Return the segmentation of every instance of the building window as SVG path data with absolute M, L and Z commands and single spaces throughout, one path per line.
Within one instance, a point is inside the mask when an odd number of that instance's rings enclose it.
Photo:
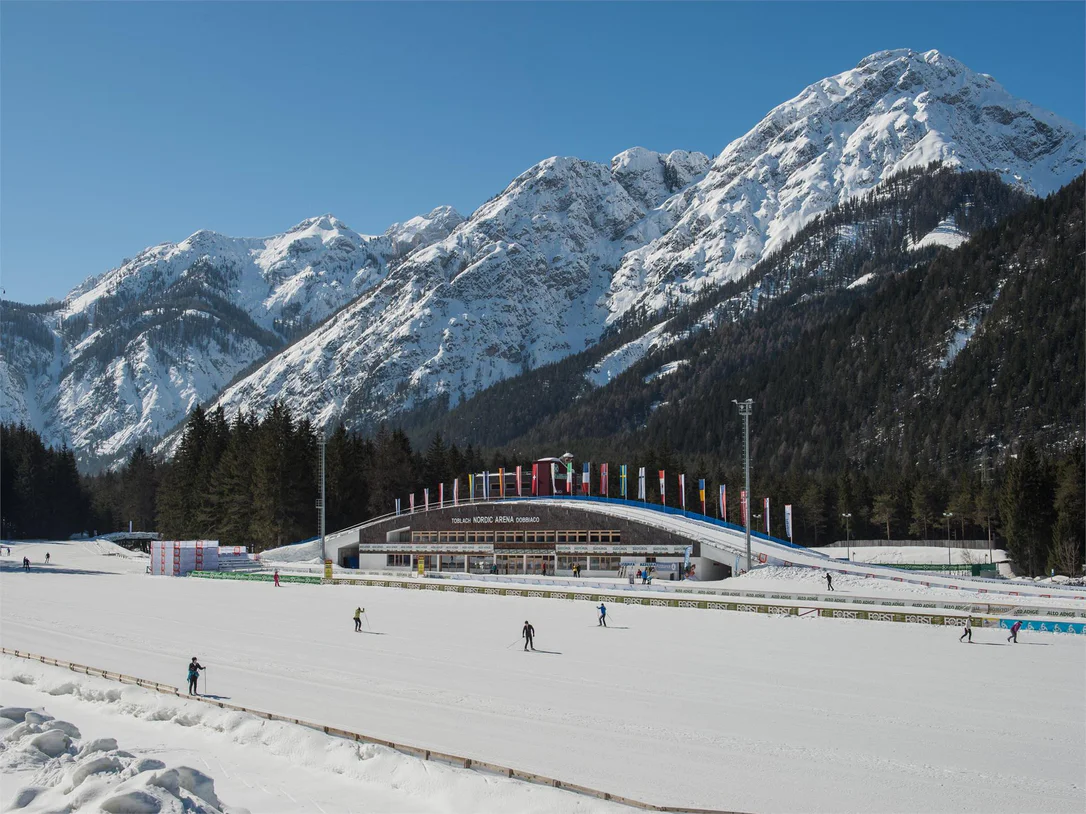
M 602 537 L 605 532 L 602 532 L 593 530 L 589 532 L 589 542 L 594 543 L 598 543 L 603 542 Z M 609 539 L 610 534 L 607 534 Z
M 412 555 L 408 554 L 389 554 L 386 558 L 386 565 L 389 567 L 410 567 L 412 564 Z

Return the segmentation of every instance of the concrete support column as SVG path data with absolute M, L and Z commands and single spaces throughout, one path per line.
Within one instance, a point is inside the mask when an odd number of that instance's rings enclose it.
M 527 574 L 527 555 L 523 553 L 522 558 L 522 573 Z
M 441 571 L 441 555 L 439 552 L 436 556 L 436 569 L 439 574 Z
M 470 553 L 465 553 L 464 558 L 465 556 L 464 563 L 464 573 L 468 573 L 469 571 Z
M 592 558 L 589 554 L 589 556 L 587 556 L 587 560 L 586 571 L 591 571 L 592 569 Z

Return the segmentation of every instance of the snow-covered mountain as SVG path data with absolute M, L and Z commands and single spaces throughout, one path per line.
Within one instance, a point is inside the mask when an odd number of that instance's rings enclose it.
M 729 145 L 716 159 L 705 179 L 664 203 L 673 224 L 662 236 L 625 257 L 611 289 L 611 312 L 617 317 L 637 303 L 658 307 L 702 288 L 741 277 L 761 259 L 829 206 L 867 191 L 901 170 L 938 161 L 968 169 L 996 171 L 1009 183 L 1035 195 L 1046 196 L 1084 171 L 1084 130 L 1009 93 L 990 76 L 974 72 L 952 58 L 935 51 L 920 53 L 904 49 L 872 54 L 853 69 L 810 85 L 794 98 L 773 109 L 755 128 Z
M 23 417 L 53 440 L 67 440 L 86 455 L 122 453 L 139 437 L 168 430 L 198 401 L 263 410 L 280 397 L 319 422 L 378 420 L 433 396 L 446 395 L 452 404 L 514 373 L 564 357 L 596 342 L 608 325 L 637 309 L 655 309 L 687 300 L 704 288 L 738 278 L 830 206 L 869 191 L 902 169 L 939 161 L 965 169 L 991 170 L 1030 194 L 1044 195 L 1066 184 L 1086 167 L 1083 129 L 1008 93 L 994 81 L 935 51 L 876 53 L 845 73 L 822 80 L 774 110 L 712 160 L 697 152 L 628 149 L 606 165 L 570 158 L 548 158 L 525 172 L 465 221 L 446 207 L 394 227 L 378 238 L 358 235 L 330 216 L 308 220 L 283 235 L 253 241 L 200 232 L 180 244 L 155 246 L 102 277 L 88 280 L 52 312 L 16 312 L 21 328 L 0 349 L 0 379 L 6 417 Z
M 0 384 L 4 397 L 4 419 L 25 422 L 41 430 L 48 439 L 73 445 L 85 459 L 123 453 L 140 439 L 161 435 L 184 418 L 192 407 L 216 396 L 239 372 L 262 359 L 377 284 L 392 266 L 416 248 L 446 236 L 463 218 L 447 206 L 393 226 L 380 236 L 361 236 L 330 215 L 309 219 L 280 235 L 260 239 L 233 238 L 202 230 L 180 243 L 150 247 L 117 268 L 78 286 L 63 302 L 45 311 L 12 306 L 3 308 L 5 341 L 0 357 Z

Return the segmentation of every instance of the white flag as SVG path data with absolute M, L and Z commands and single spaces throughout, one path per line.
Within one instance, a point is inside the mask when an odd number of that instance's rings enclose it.
M 638 486 L 638 499 L 643 501 L 646 500 L 646 482 L 645 484 L 646 471 L 645 467 L 639 467 Z

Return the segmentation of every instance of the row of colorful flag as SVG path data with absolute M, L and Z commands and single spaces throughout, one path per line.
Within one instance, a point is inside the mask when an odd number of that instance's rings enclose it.
M 497 479 L 499 498 L 523 497 L 523 471 L 521 466 L 516 466 L 514 486 L 510 488 L 506 481 L 515 471 L 501 468 L 495 473 L 468 474 L 468 493 L 470 502 L 474 502 L 477 486 L 481 488 L 484 501 L 492 496 L 492 479 Z M 718 517 L 728 522 L 727 487 L 721 483 L 717 497 Z M 627 465 L 621 464 L 619 471 L 619 491 L 621 499 L 628 499 L 629 474 Z M 646 478 L 646 467 L 639 467 L 637 475 L 637 500 L 647 501 Z M 599 496 L 609 496 L 609 468 L 606 462 L 600 465 Z M 585 462 L 581 480 L 581 494 L 591 496 L 591 462 Z M 706 479 L 698 479 L 698 492 L 702 514 L 707 515 L 707 492 Z M 746 490 L 740 490 L 740 525 L 747 526 L 748 498 Z M 687 511 L 686 474 L 679 474 L 680 509 Z M 784 511 L 785 531 L 787 539 L 792 540 L 792 504 L 786 504 Z M 658 470 L 660 503 L 667 506 L 666 486 L 666 470 Z M 763 504 L 764 533 L 771 535 L 770 512 L 770 498 L 764 497 Z M 539 464 L 532 464 L 531 496 L 539 496 Z M 574 490 L 574 472 L 572 462 L 566 465 L 566 493 L 572 495 Z M 452 481 L 452 505 L 460 505 L 460 479 Z M 557 486 L 558 464 L 551 463 L 551 487 Z M 438 485 L 438 505 L 445 505 L 445 483 Z M 430 506 L 430 489 L 426 487 L 423 491 L 423 509 L 428 510 Z M 408 499 L 409 513 L 416 511 L 416 497 L 413 492 Z M 401 501 L 398 497 L 395 501 L 396 515 L 401 514 Z

